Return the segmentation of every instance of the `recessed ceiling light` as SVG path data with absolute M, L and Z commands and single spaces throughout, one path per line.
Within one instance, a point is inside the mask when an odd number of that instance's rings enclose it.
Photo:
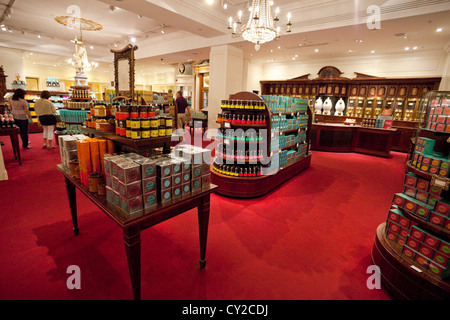
M 417 50 L 418 48 L 419 47 L 415 46 L 414 45 L 413 50 Z
M 42 37 L 39 33 L 37 36 L 40 40 Z
M 278 49 L 281 49 L 280 45 L 279 47 L 278 45 Z
M 442 32 L 443 30 L 443 28 L 438 28 L 437 27 L 436 32 Z
M 94 45 L 93 47 L 91 44 L 90 49 L 94 49 Z
M 206 0 L 206 1 L 209 5 L 213 4 L 214 1 L 212 0 Z
M 372 54 L 375 53 L 375 50 L 372 50 L 371 52 Z
M 354 51 L 351 49 L 348 50 L 349 54 L 350 53 Z
M 408 51 L 411 49 L 409 47 L 405 47 L 405 50 Z
M 318 51 L 319 53 L 319 49 L 315 49 L 316 54 Z
M 135 37 L 131 37 L 130 40 L 132 43 L 136 42 L 136 38 Z

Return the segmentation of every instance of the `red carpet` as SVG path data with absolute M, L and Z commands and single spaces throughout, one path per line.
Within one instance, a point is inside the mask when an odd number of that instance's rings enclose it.
M 369 290 L 365 284 L 369 275 L 365 271 L 371 263 L 370 254 L 377 226 L 385 220 L 393 194 L 402 190 L 405 154 L 395 153 L 388 159 L 356 154 L 313 152 L 312 166 L 267 196 L 252 200 L 238 200 L 212 195 L 206 270 L 200 270 L 198 265 L 199 251 L 197 217 L 194 210 L 142 232 L 142 299 L 153 300 L 205 299 L 232 300 L 316 300 L 391 299 L 385 289 Z M 90 300 L 99 299 L 132 299 L 131 288 L 121 230 L 81 194 L 77 196 L 80 236 L 74 237 L 63 178 L 54 167 L 60 162 L 59 149 L 45 151 L 41 147 L 41 134 L 30 134 L 33 149 L 22 151 L 23 166 L 19 166 L 14 159 L 9 139 L 2 136 L 4 158 L 9 180 L 0 182 L 0 206 L 1 214 L 0 237 L 2 244 L 0 255 L 0 299 L 26 299 Z M 81 290 L 70 290 L 66 288 L 67 269 L 71 264 L 81 267 Z

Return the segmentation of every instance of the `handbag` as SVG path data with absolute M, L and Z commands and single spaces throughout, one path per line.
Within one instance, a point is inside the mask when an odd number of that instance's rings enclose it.
M 56 118 L 56 122 L 58 123 L 63 122 L 61 116 L 58 114 L 54 114 L 55 118 Z

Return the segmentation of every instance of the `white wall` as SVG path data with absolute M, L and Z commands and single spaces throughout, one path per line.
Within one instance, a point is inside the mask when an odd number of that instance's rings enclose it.
M 259 92 L 261 95 L 260 82 L 263 76 L 263 65 L 259 63 L 256 63 L 246 60 L 244 62 L 244 80 L 245 88 L 243 88 L 244 91 L 248 91 L 251 92 L 255 90 Z
M 296 61 L 284 63 L 268 63 L 264 64 L 261 80 L 285 80 L 294 78 L 306 74 L 310 74 L 310 80 L 318 77 L 317 73 L 323 66 L 332 66 L 337 67 L 342 73 L 342 77 L 354 78 L 356 72 L 382 77 L 427 77 L 442 76 L 444 71 L 447 55 L 441 52 L 430 52 L 428 53 L 406 54 L 383 56 L 370 55 L 372 56 L 354 57 L 336 58 L 308 61 Z
M 25 73 L 24 68 L 22 50 L 17 50 L 6 48 L 0 48 L 0 65 L 3 65 L 4 72 L 7 77 L 6 82 L 7 89 L 12 89 L 11 83 L 16 79 L 16 74 L 20 74 L 20 80 L 25 81 Z

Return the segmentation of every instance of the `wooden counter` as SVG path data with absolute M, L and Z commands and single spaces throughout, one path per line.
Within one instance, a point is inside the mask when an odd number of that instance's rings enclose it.
M 352 126 L 334 123 L 314 123 L 311 129 L 311 150 L 338 152 L 355 152 L 384 157 L 389 157 L 392 144 L 392 138 L 397 129 L 387 129 L 367 127 L 356 125 Z

